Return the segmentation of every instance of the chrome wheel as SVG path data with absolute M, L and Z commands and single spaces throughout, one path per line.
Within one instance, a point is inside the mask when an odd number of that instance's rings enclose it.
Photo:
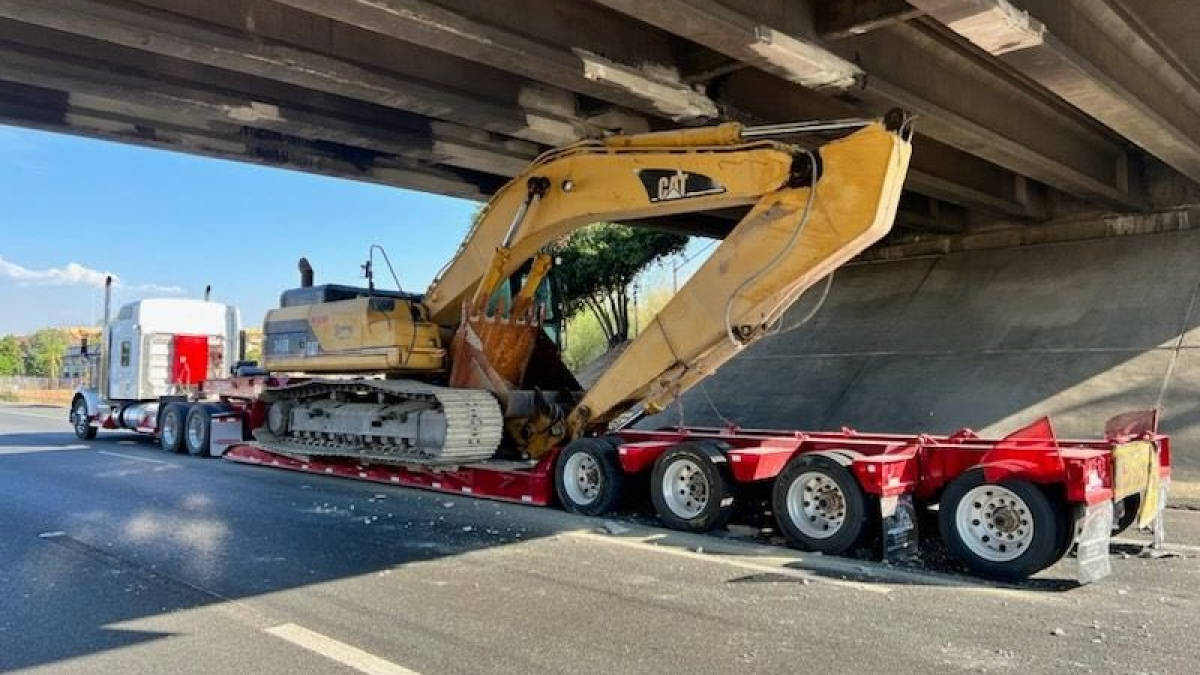
M 962 542 L 973 554 L 988 562 L 1006 562 L 1014 560 L 1027 550 L 1034 537 L 1034 525 L 1029 506 L 1021 497 L 1014 492 L 998 485 L 980 485 L 967 492 L 959 502 L 955 511 L 955 525 Z
M 789 517 L 797 529 L 806 536 L 815 539 L 825 539 L 833 536 L 842 528 L 846 517 L 846 499 L 842 490 L 836 482 L 825 473 L 818 471 L 808 471 L 799 475 L 788 488 L 786 499 L 786 505 Z
M 88 417 L 86 402 L 82 400 L 77 401 L 72 410 L 71 417 L 75 434 L 80 438 L 87 437 L 90 425 Z
M 162 427 L 160 431 L 161 439 L 164 447 L 172 448 L 176 448 L 179 440 L 180 426 L 180 421 L 177 415 L 169 414 L 164 414 L 162 421 Z
M 583 451 L 569 456 L 563 468 L 563 487 L 572 501 L 580 505 L 588 505 L 596 501 L 600 494 L 603 487 L 603 477 L 599 466 L 595 458 Z
M 205 442 L 207 420 L 205 415 L 193 414 L 188 416 L 186 427 L 187 441 L 190 448 L 199 448 L 203 446 Z
M 670 464 L 663 473 L 660 487 L 663 499 L 668 508 L 677 516 L 684 519 L 696 518 L 704 511 L 709 502 L 711 490 L 707 476 L 695 462 L 689 459 L 678 459 Z

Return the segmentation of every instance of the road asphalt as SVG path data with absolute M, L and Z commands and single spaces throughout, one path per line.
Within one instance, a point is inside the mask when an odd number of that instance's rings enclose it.
M 942 567 L 895 568 L 867 560 L 815 556 L 736 537 L 681 534 L 658 528 L 648 518 L 588 519 L 557 511 L 165 454 L 149 441 L 110 431 L 87 443 L 74 438 L 61 409 L 4 404 L 0 408 L 0 670 L 44 673 L 369 674 L 536 673 L 966 673 L 1195 673 L 1200 652 L 1200 511 L 1169 511 L 1169 556 L 1139 557 L 1144 539 L 1122 538 L 1112 547 L 1113 576 L 1091 585 L 1077 586 L 1070 558 L 1023 584 L 1006 586 L 976 580 Z

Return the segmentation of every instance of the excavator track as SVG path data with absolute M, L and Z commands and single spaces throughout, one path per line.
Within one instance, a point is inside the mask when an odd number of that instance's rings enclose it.
M 445 388 L 407 380 L 338 379 L 310 381 L 267 391 L 262 398 L 272 406 L 267 425 L 254 431 L 256 443 L 267 450 L 295 457 L 348 457 L 375 463 L 432 466 L 457 466 L 493 458 L 502 438 L 503 418 L 497 399 L 488 391 Z

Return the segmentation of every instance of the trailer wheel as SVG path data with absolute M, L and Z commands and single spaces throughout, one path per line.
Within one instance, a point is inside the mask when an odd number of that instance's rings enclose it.
M 724 526 L 734 511 L 733 484 L 721 446 L 714 442 L 694 441 L 679 444 L 662 454 L 655 463 L 651 477 L 651 501 L 661 521 L 671 529 L 695 532 L 703 532 Z
M 819 455 L 805 454 L 792 459 L 774 482 L 772 501 L 776 520 L 790 547 L 838 556 L 852 549 L 865 536 L 869 517 L 866 496 L 849 470 L 833 459 Z
M 1065 524 L 1047 496 L 1036 484 L 1022 480 L 1005 480 L 998 483 L 986 483 L 982 469 L 974 469 L 953 480 L 944 491 L 939 509 L 939 529 L 950 554 L 977 575 L 1004 580 L 1016 580 L 1025 578 L 1055 563 L 1065 538 L 1061 530 Z
M 183 453 L 186 449 L 184 444 L 185 428 L 185 423 L 188 412 L 188 404 L 180 402 L 171 402 L 166 405 L 162 412 L 159 425 L 160 444 L 163 450 L 173 453 Z
M 209 405 L 201 403 L 195 403 L 188 409 L 184 427 L 184 444 L 189 454 L 199 457 L 208 457 L 210 453 L 210 445 L 211 425 L 213 410 Z
M 92 440 L 96 438 L 98 429 L 90 424 L 89 415 L 86 400 L 81 396 L 77 396 L 73 404 L 71 414 L 71 420 L 74 432 L 77 437 L 82 440 Z
M 621 499 L 625 476 L 617 458 L 617 447 L 615 439 L 586 437 L 577 439 L 567 444 L 558 457 L 555 470 L 555 488 L 559 500 L 565 510 L 582 515 L 597 516 L 609 512 Z

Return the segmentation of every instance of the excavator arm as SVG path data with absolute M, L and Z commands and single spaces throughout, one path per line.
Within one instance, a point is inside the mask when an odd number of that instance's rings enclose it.
M 533 290 L 548 267 L 548 245 L 593 222 L 628 221 L 749 206 L 749 210 L 712 255 L 565 417 L 547 416 L 545 424 L 524 426 L 527 451 L 535 457 L 559 441 L 599 429 L 622 412 L 640 403 L 650 412 L 657 411 L 720 367 L 744 346 L 766 335 L 805 290 L 887 233 L 894 218 L 909 161 L 909 120 L 898 112 L 878 121 L 857 120 L 752 128 L 732 123 L 710 128 L 614 137 L 601 141 L 587 141 L 545 154 L 492 198 L 455 257 L 426 293 L 424 304 L 433 323 L 458 329 L 452 386 L 485 386 L 505 400 L 505 389 L 517 381 L 533 348 L 529 340 L 512 338 L 512 321 L 537 328 L 529 308 Z M 497 322 L 488 303 L 494 291 L 532 257 L 535 262 L 525 286 L 512 302 L 510 323 Z M 858 131 L 810 150 L 759 137 L 852 127 Z

